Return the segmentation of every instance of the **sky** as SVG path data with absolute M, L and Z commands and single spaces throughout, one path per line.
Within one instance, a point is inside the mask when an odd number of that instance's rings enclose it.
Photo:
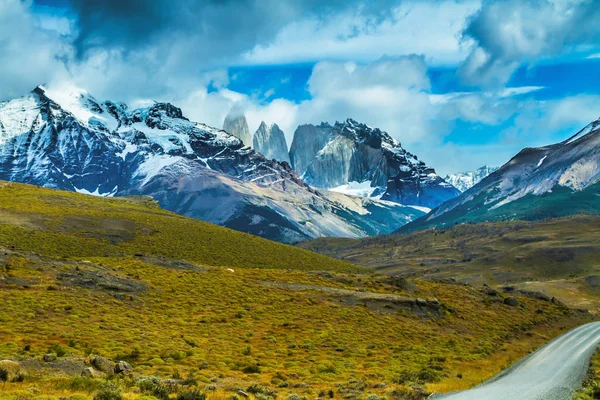
M 600 116 L 600 0 L 313 0 L 103 0 L 0 0 L 0 101 L 22 96 L 40 84 L 84 88 L 99 100 L 122 101 L 134 106 L 153 101 L 168 101 L 181 108 L 188 118 L 220 128 L 230 109 L 243 109 L 253 132 L 262 121 L 280 125 L 290 145 L 297 125 L 354 119 L 386 131 L 441 174 L 472 170 L 485 164 L 501 165 L 522 149 L 562 141 Z

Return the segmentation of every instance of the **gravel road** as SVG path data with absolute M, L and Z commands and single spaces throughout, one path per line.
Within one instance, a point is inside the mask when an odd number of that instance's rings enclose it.
M 429 399 L 470 400 L 569 400 L 575 391 L 579 389 L 588 367 L 589 359 L 600 343 L 600 322 L 594 322 L 579 327 L 560 336 L 485 383 L 470 390 L 442 395 L 433 395 Z

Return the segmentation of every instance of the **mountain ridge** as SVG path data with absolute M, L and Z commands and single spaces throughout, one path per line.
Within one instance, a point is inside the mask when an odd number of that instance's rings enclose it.
M 446 175 L 443 179 L 458 189 L 462 193 L 469 189 L 486 177 L 492 173 L 499 169 L 499 167 L 485 165 L 475 170 Z
M 592 122 L 574 135 L 563 141 L 553 144 L 536 148 L 525 148 L 509 160 L 505 165 L 459 196 L 443 204 L 425 216 L 399 229 L 398 232 L 407 232 L 425 228 L 450 226 L 457 223 L 520 219 L 540 219 L 571 215 L 584 212 L 596 215 L 599 203 L 596 199 L 600 190 L 600 119 Z

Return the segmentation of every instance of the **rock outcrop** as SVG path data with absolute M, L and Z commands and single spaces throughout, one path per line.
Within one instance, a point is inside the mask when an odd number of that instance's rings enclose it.
M 287 144 L 284 133 L 276 124 L 269 126 L 263 121 L 253 136 L 253 147 L 255 151 L 264 155 L 268 159 L 273 159 L 282 162 L 290 163 Z

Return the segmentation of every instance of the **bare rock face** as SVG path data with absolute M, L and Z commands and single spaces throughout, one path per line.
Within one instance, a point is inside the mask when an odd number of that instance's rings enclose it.
M 264 155 L 268 159 L 274 159 L 280 162 L 285 162 L 290 163 L 290 157 L 289 157 L 287 144 L 284 133 L 276 123 L 268 127 L 264 121 L 263 121 L 254 135 L 253 142 L 254 150 Z
M 253 144 L 252 139 L 245 115 L 232 112 L 225 119 L 223 126 L 223 130 L 227 132 L 241 140 L 245 146 L 252 147 Z
M 292 167 L 302 177 L 321 149 L 323 149 L 333 136 L 332 132 L 332 128 L 328 123 L 323 123 L 317 126 L 309 124 L 300 126 L 296 129 L 289 153 Z

